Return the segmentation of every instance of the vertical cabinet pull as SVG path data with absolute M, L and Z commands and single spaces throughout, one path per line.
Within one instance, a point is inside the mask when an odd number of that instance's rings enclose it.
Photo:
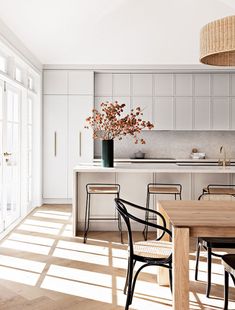
M 82 154 L 82 133 L 83 132 L 79 131 L 79 154 L 80 158 Z
M 55 130 L 54 135 L 54 155 L 56 158 L 57 154 L 57 133 Z

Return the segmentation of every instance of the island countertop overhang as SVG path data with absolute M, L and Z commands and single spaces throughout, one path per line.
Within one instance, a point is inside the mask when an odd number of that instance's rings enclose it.
M 73 168 L 74 173 L 132 173 L 224 173 L 231 174 L 235 173 L 235 166 L 225 166 L 227 167 L 219 166 L 179 166 L 173 163 L 168 164 L 148 164 L 147 166 L 144 164 L 116 164 L 113 168 L 108 168 L 96 165 L 78 165 Z

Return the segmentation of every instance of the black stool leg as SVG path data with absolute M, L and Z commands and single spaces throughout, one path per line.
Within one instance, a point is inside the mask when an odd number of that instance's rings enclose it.
M 201 245 L 200 244 L 199 239 L 197 239 L 197 243 L 196 250 L 197 254 L 196 255 L 196 259 L 195 274 L 195 279 L 197 282 L 198 278 L 198 269 L 199 261 L 200 253 L 200 249 Z
M 149 213 L 148 211 L 149 207 L 150 195 L 149 190 L 147 193 L 146 208 L 147 209 L 145 213 L 145 221 L 148 222 L 149 217 Z M 148 225 L 146 225 L 143 231 L 144 238 L 145 242 L 147 240 L 148 232 Z
M 206 296 L 209 298 L 211 287 L 211 248 L 207 248 L 207 263 L 208 267 L 207 274 L 208 279 L 207 280 L 207 287 Z
M 228 302 L 229 286 L 229 275 L 227 271 L 225 269 L 224 274 L 224 310 L 227 310 L 228 308 Z
M 87 193 L 86 202 L 85 220 L 84 233 L 84 238 L 83 242 L 86 243 L 88 231 L 89 229 L 90 213 L 90 195 L 91 194 Z

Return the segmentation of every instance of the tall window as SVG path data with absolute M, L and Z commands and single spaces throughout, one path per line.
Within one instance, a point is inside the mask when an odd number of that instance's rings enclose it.
M 28 204 L 30 204 L 32 200 L 32 140 L 33 120 L 33 99 L 30 97 L 28 97 L 27 116 L 27 150 L 28 148 L 27 155 L 27 161 L 28 181 Z

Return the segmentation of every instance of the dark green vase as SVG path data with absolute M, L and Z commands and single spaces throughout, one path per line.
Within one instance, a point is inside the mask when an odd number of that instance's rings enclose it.
M 114 165 L 114 141 L 112 140 L 102 140 L 102 166 L 105 167 L 113 167 Z

